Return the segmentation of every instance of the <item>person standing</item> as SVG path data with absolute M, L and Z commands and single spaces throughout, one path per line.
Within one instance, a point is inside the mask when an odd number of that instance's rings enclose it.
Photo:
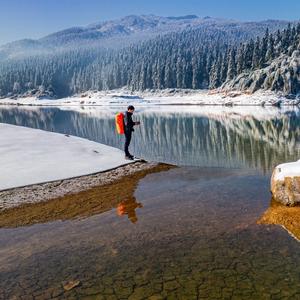
M 133 130 L 134 132 L 134 126 L 136 125 L 140 125 L 140 122 L 135 122 L 132 120 L 132 116 L 133 114 L 135 109 L 134 106 L 130 105 L 129 105 L 126 112 L 125 111 L 124 120 L 124 125 L 125 143 L 124 147 L 125 155 L 125 159 L 130 160 L 134 160 L 134 156 L 130 154 L 129 150 L 129 146 L 131 141 L 132 135 Z

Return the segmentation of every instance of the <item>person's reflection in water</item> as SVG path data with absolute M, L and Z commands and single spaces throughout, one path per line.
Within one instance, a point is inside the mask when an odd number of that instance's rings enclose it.
M 117 214 L 120 216 L 127 215 L 129 220 L 133 223 L 136 223 L 138 219 L 136 213 L 136 209 L 138 208 L 142 208 L 143 206 L 142 204 L 137 202 L 135 197 L 133 197 L 131 198 L 126 200 L 119 203 L 117 207 Z

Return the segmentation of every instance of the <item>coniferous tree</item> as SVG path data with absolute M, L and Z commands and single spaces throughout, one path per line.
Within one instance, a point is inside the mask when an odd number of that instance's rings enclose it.
M 230 50 L 229 57 L 228 67 L 227 76 L 227 80 L 233 79 L 237 74 L 236 65 L 236 52 L 235 48 L 233 48 Z
M 266 56 L 268 44 L 269 38 L 269 30 L 267 29 L 265 34 L 261 41 L 260 52 L 260 54 L 259 67 L 263 67 L 266 61 Z
M 270 34 L 269 37 L 267 48 L 266 57 L 266 61 L 268 62 L 272 60 L 275 56 L 274 39 L 272 34 Z
M 252 69 L 256 69 L 260 67 L 261 54 L 260 43 L 261 43 L 259 37 L 257 37 L 254 47 L 252 59 Z

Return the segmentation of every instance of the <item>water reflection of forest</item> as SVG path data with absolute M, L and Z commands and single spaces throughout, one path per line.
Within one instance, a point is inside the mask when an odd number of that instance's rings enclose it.
M 299 110 L 293 110 L 289 112 L 269 114 L 264 118 L 253 115 L 223 114 L 209 114 L 193 112 L 169 112 L 164 109 L 162 112 L 145 110 L 137 115 L 138 119 L 142 122 L 142 126 L 136 130 L 132 147 L 135 154 L 150 160 L 156 160 L 184 165 L 205 166 L 240 167 L 249 167 L 258 169 L 265 172 L 271 169 L 278 163 L 297 159 L 299 155 L 300 125 Z M 121 148 L 122 144 L 121 138 L 116 135 L 114 127 L 114 112 L 97 110 L 92 114 L 69 110 L 63 110 L 56 108 L 38 108 L 34 109 L 10 108 L 2 108 L 0 112 L 0 121 L 9 123 L 76 135 Z

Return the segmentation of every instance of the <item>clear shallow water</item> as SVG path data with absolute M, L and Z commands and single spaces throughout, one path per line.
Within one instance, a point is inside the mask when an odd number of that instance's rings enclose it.
M 14 229 L 0 229 L 0 298 L 7 299 L 13 296 L 29 299 L 32 295 L 38 299 L 58 298 L 77 299 L 162 299 L 300 299 L 300 284 L 299 277 L 300 265 L 299 244 L 280 227 L 256 225 L 256 221 L 267 208 L 270 200 L 269 185 L 270 171 L 274 164 L 287 160 L 296 159 L 298 155 L 299 127 L 298 111 L 282 115 L 275 111 L 266 119 L 228 117 L 218 119 L 214 116 L 207 117 L 194 112 L 176 113 L 156 112 L 155 116 L 143 112 L 139 116 L 145 126 L 136 131 L 134 150 L 149 159 L 159 153 L 164 160 L 194 166 L 177 168 L 166 172 L 148 175 L 141 180 L 133 197 L 126 200 L 130 203 L 142 203 L 135 210 L 137 222 L 133 223 L 126 215 L 119 217 L 116 209 L 103 214 L 76 221 L 55 222 Z M 97 116 L 68 111 L 56 112 L 60 117 L 51 122 L 53 110 L 22 110 L 0 112 L 0 120 L 21 125 L 27 125 L 80 135 L 118 146 L 121 142 L 109 129 L 113 125 L 110 113 L 97 111 Z M 61 282 L 71 279 L 79 279 L 82 285 L 69 292 L 63 293 Z
M 0 229 L 1 252 L 0 285 L 2 289 L 2 299 L 8 299 L 11 295 L 35 296 L 45 300 L 59 294 L 61 298 L 74 299 L 85 299 L 84 296 L 91 296 L 86 299 L 99 299 L 94 295 L 101 295 L 110 299 L 142 299 L 155 295 L 173 299 L 270 299 L 284 299 L 285 294 L 297 299 L 300 288 L 299 277 L 299 244 L 280 227 L 260 226 L 255 224 L 257 219 L 268 206 L 268 178 L 251 171 L 220 169 L 181 168 L 162 173 L 149 175 L 141 181 L 132 200 L 142 203 L 143 207 L 136 210 L 138 221 L 134 224 L 125 216 L 119 217 L 116 210 L 82 220 L 50 223 L 15 229 Z M 63 294 L 61 282 L 75 278 L 81 281 L 81 286 Z

